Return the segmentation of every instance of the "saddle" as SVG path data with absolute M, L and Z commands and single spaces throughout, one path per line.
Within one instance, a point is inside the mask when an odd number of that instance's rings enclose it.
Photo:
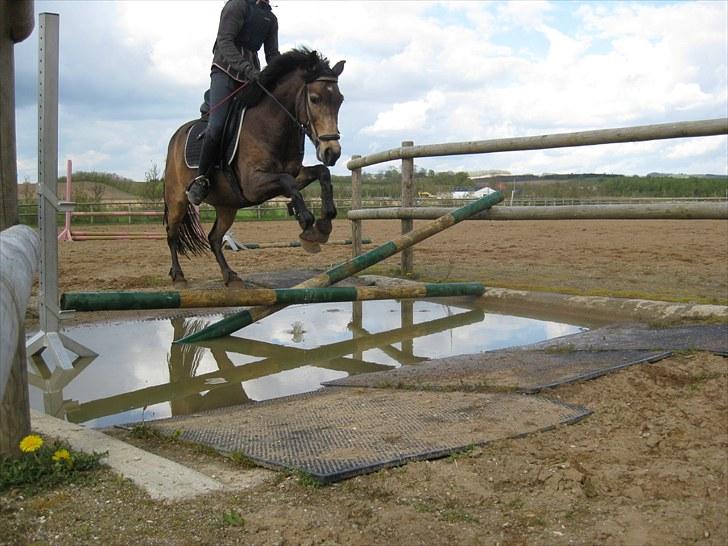
M 240 101 L 233 97 L 232 104 L 223 133 L 221 149 L 221 156 L 215 166 L 226 171 L 235 157 L 239 144 L 239 137 L 245 111 Z M 191 125 L 188 131 L 184 149 L 185 162 L 188 167 L 194 169 L 198 168 L 205 131 L 207 129 L 209 105 L 206 101 L 201 107 L 201 117 Z M 208 96 L 206 92 L 205 96 L 206 100 Z

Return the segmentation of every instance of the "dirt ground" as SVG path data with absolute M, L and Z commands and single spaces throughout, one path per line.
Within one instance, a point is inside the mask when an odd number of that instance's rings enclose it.
M 415 273 L 419 278 L 437 281 L 480 281 L 490 286 L 590 295 L 605 295 L 703 303 L 728 303 L 728 221 L 648 221 L 489 221 L 463 222 L 417 245 L 414 253 Z M 169 252 L 165 240 L 140 240 L 136 241 L 87 241 L 60 244 L 60 290 L 156 289 L 169 287 Z M 351 246 L 324 246 L 319 254 L 308 254 L 300 248 L 285 248 L 226 253 L 230 265 L 241 275 L 275 270 L 325 268 L 351 257 Z M 295 221 L 237 223 L 233 228 L 238 242 L 269 242 L 296 241 L 299 229 Z M 181 261 L 191 288 L 222 285 L 219 269 L 213 257 L 209 255 Z M 400 231 L 399 221 L 364 221 L 363 236 L 373 241 L 365 250 L 396 237 Z M 375 272 L 395 274 L 399 266 L 400 256 L 394 256 L 372 268 Z M 351 233 L 347 220 L 334 221 L 333 239 L 350 239 Z M 118 231 L 163 231 L 162 225 L 144 227 L 122 226 Z
M 106 472 L 86 483 L 26 498 L 13 491 L 0 497 L 0 544 L 429 544 L 728 544 L 728 360 L 708 353 L 684 352 L 654 364 L 635 366 L 595 380 L 550 389 L 544 395 L 591 408 L 595 414 L 575 424 L 522 438 L 497 442 L 437 461 L 420 462 L 359 477 L 326 487 L 315 487 L 299 476 L 272 473 L 262 484 L 179 503 L 154 502 L 121 477 Z M 415 253 L 416 277 L 432 281 L 479 280 L 490 286 L 580 294 L 624 296 L 703 303 L 728 303 L 728 221 L 546 221 L 542 222 L 473 222 L 461 224 L 419 245 Z M 98 241 L 60 244 L 60 290 L 156 289 L 168 287 L 168 254 L 165 241 Z M 241 274 L 294 268 L 326 268 L 349 257 L 350 247 L 339 246 L 309 256 L 298 248 L 228 252 L 230 264 Z M 115 433 L 133 443 L 211 474 L 256 472 L 202 449 L 153 438 L 138 439 Z M 296 240 L 297 228 L 294 222 L 237 224 L 234 235 L 241 242 Z M 210 256 L 182 262 L 191 287 L 221 286 L 219 271 Z M 398 223 L 366 221 L 363 234 L 378 244 L 392 238 L 399 232 Z M 337 221 L 333 238 L 350 238 L 348 222 Z M 377 273 L 392 273 L 399 263 L 396 257 L 375 268 Z

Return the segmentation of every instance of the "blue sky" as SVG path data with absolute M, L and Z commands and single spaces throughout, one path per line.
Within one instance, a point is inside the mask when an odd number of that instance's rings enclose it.
M 544 2 L 423 2 L 281 0 L 272 2 L 280 23 L 281 50 L 305 44 L 322 52 L 334 62 L 344 58 L 348 62 L 339 83 L 346 98 L 340 114 L 343 154 L 333 172 L 345 175 L 348 158 L 396 147 L 405 139 L 419 144 L 488 139 L 724 117 L 728 116 L 728 2 Z M 35 1 L 35 11 L 60 13 L 60 37 L 59 173 L 65 173 L 65 159 L 72 159 L 76 170 L 108 171 L 140 181 L 154 164 L 163 169 L 168 139 L 178 126 L 197 115 L 202 94 L 208 85 L 211 51 L 223 1 Z M 690 139 L 417 160 L 418 166 L 436 170 L 468 170 L 504 169 L 514 173 L 581 172 L 645 174 L 651 171 L 728 174 L 728 138 L 721 136 Z M 37 178 L 37 29 L 29 39 L 16 46 L 16 113 L 19 181 Z M 307 164 L 315 161 L 311 144 L 307 146 Z

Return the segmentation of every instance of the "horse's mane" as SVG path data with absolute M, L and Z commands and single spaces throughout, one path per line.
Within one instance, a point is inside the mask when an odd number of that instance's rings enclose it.
M 329 76 L 336 77 L 329 65 L 329 60 L 317 52 L 304 47 L 291 50 L 276 57 L 261 71 L 258 80 L 263 87 L 272 92 L 276 85 L 289 74 L 299 69 L 304 70 L 304 79 L 308 83 L 322 76 Z M 265 94 L 259 85 L 252 84 L 246 86 L 240 93 L 239 99 L 246 107 L 255 105 Z

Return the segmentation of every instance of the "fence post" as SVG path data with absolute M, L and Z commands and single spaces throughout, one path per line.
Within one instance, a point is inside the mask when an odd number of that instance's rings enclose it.
M 18 441 L 30 431 L 29 399 L 25 343 L 25 335 L 23 324 L 33 281 L 34 274 L 38 267 L 40 255 L 40 246 L 39 237 L 32 228 L 22 225 L 17 225 L 0 232 L 0 275 L 4 281 L 0 285 L 0 400 L 0 455 L 12 455 L 18 453 Z
M 353 210 L 362 208 L 362 172 L 361 168 L 352 169 L 351 180 L 351 195 L 350 210 Z M 352 232 L 352 257 L 356 257 L 362 253 L 362 220 L 356 220 L 351 222 Z M 352 159 L 362 157 L 359 155 L 353 155 Z
M 414 158 L 403 158 L 402 163 L 401 174 L 402 178 L 401 183 L 401 207 L 414 207 Z M 412 275 L 413 270 L 413 248 L 408 248 L 401 253 L 401 275 L 406 276 Z M 412 219 L 401 219 L 401 233 L 405 234 L 413 230 L 414 222 Z M 402 147 L 410 147 L 414 146 L 413 141 L 402 141 Z

